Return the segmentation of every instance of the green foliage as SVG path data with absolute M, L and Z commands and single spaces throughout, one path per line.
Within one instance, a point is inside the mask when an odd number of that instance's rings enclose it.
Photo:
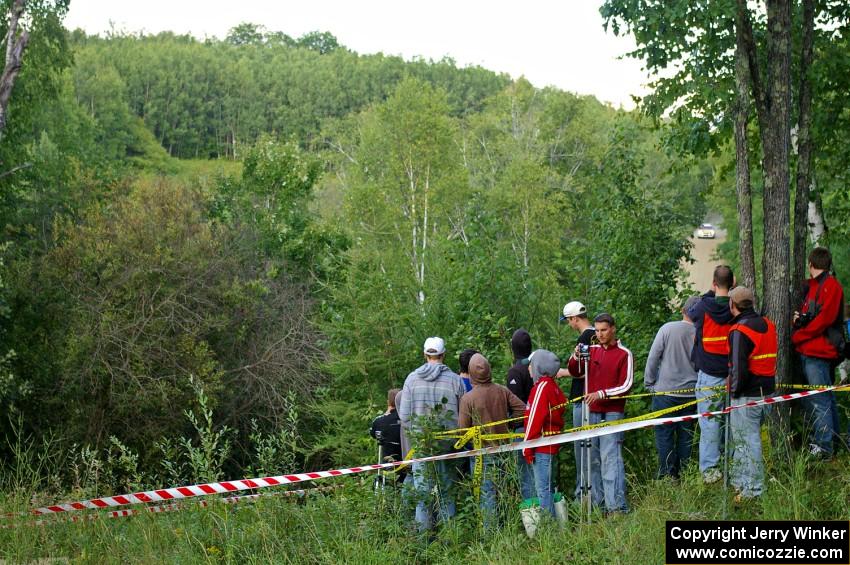
M 14 365 L 34 391 L 21 408 L 29 415 L 28 425 L 35 429 L 46 429 L 60 424 L 68 440 L 95 444 L 112 434 L 140 453 L 145 466 L 152 456 L 149 439 L 180 434 L 184 427 L 182 410 L 193 405 L 195 394 L 188 384 L 189 374 L 204 384 L 206 394 L 227 414 L 226 423 L 245 434 L 252 417 L 275 423 L 280 413 L 279 399 L 291 388 L 306 393 L 303 383 L 315 380 L 314 361 L 320 356 L 314 331 L 307 322 L 311 306 L 304 288 L 279 259 L 259 258 L 246 250 L 255 248 L 260 235 L 249 225 L 229 227 L 204 217 L 209 202 L 197 191 L 159 181 L 143 184 L 107 205 L 91 208 L 79 226 L 67 221 L 57 222 L 54 247 L 47 255 L 16 263 L 14 273 L 13 310 L 25 313 L 11 338 L 22 347 Z M 126 421 L 139 422 L 128 429 Z
M 342 117 L 385 98 L 405 76 L 413 76 L 448 90 L 452 112 L 459 115 L 477 108 L 484 98 L 508 84 L 508 78 L 477 67 L 459 69 L 452 60 L 404 62 L 401 58 L 381 55 L 359 55 L 340 46 L 335 37 L 326 32 L 310 32 L 296 40 L 281 32 L 270 32 L 257 24 L 243 23 L 232 29 L 225 40 L 201 41 L 164 32 L 155 36 L 112 35 L 107 38 L 73 35 L 77 62 L 76 81 L 110 83 L 101 95 L 116 102 L 125 97 L 128 111 L 141 118 L 169 155 L 185 158 L 229 157 L 240 158 L 244 147 L 252 146 L 264 132 L 298 140 L 304 146 L 315 140 L 324 119 Z M 102 76 L 87 72 L 86 61 L 110 61 Z M 108 77 L 108 67 L 114 68 L 118 77 Z M 127 96 L 116 96 L 122 89 Z
M 190 408 L 184 411 L 185 416 L 191 424 L 198 438 L 199 445 L 184 437 L 180 439 L 180 444 L 184 451 L 190 480 L 194 483 L 220 481 L 224 464 L 231 452 L 230 429 L 225 426 L 216 430 L 213 420 L 213 414 L 209 399 L 203 389 L 203 385 L 190 377 L 190 384 L 194 387 L 200 413 L 200 419 Z

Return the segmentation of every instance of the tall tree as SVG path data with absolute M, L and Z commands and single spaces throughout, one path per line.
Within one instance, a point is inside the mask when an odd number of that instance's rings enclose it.
M 760 31 L 765 40 L 762 54 L 754 38 L 751 9 L 744 0 L 662 1 L 607 0 L 601 9 L 605 21 L 617 33 L 623 28 L 634 33 L 638 47 L 631 55 L 645 60 L 650 71 L 659 72 L 675 66 L 673 76 L 663 76 L 655 82 L 656 91 L 645 100 L 645 108 L 659 118 L 671 109 L 676 120 L 689 132 L 681 146 L 688 151 L 704 151 L 720 144 L 729 131 L 732 116 L 743 119 L 742 88 L 747 77 L 755 109 L 763 155 L 764 209 L 763 310 L 775 320 L 781 343 L 788 343 L 790 314 L 790 172 L 789 164 L 791 83 L 791 0 L 767 0 L 766 5 L 766 29 Z M 746 163 L 738 162 L 738 196 L 746 199 Z M 786 350 L 778 364 L 778 382 L 788 382 L 788 355 Z M 744 121 L 737 124 L 738 156 L 744 157 Z M 740 64 L 745 52 L 749 77 L 740 67 L 737 85 L 733 78 L 736 74 L 735 53 Z M 746 212 L 746 201 L 738 204 Z M 762 70 L 761 60 L 767 61 Z
M 785 353 L 777 358 L 777 383 L 790 383 L 789 358 L 791 299 L 790 252 L 790 170 L 789 161 L 790 139 L 791 79 L 791 0 L 767 0 L 767 67 L 766 80 L 763 85 L 759 75 L 758 56 L 748 12 L 744 22 L 745 29 L 744 40 L 747 46 L 752 88 L 756 106 L 763 152 L 764 190 L 763 205 L 764 209 L 763 312 L 775 321 L 781 350 Z
M 739 254 L 741 266 L 741 281 L 755 292 L 756 288 L 756 275 L 753 242 L 751 183 L 749 155 L 748 130 L 750 118 L 750 97 L 751 81 L 748 63 L 747 45 L 744 39 L 743 29 L 747 11 L 746 3 L 738 1 L 736 12 L 736 44 L 735 67 L 736 100 L 735 109 L 735 125 L 734 130 L 736 153 L 736 196 L 739 224 Z
M 6 125 L 7 115 L 7 109 L 16 78 L 21 69 L 24 51 L 29 41 L 29 31 L 25 29 L 19 32 L 19 23 L 26 6 L 26 0 L 15 0 L 8 13 L 9 23 L 5 38 L 5 64 L 3 72 L 0 76 L 0 140 Z
M 797 151 L 798 155 L 794 219 L 794 238 L 793 243 L 794 279 L 795 283 L 806 279 L 806 251 L 809 211 L 811 203 L 810 190 L 813 179 L 812 105 L 811 67 L 813 62 L 814 24 L 815 9 L 814 0 L 803 0 L 803 36 L 801 46 L 798 95 Z

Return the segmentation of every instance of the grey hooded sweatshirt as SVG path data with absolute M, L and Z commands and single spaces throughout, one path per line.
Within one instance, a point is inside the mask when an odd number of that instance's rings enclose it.
M 457 428 L 460 399 L 465 392 L 465 387 L 460 377 L 444 364 L 438 363 L 426 363 L 415 370 L 408 375 L 402 388 L 401 401 L 397 406 L 400 419 L 403 425 L 408 429 L 416 429 L 421 425 L 418 420 L 432 414 L 437 406 L 441 406 L 435 415 L 435 423 L 437 427 L 445 430 Z

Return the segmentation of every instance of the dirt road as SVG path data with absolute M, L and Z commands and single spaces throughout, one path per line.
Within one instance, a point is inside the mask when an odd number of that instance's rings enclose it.
M 696 229 L 691 239 L 694 244 L 692 255 L 695 260 L 694 264 L 686 264 L 685 268 L 689 271 L 688 284 L 695 290 L 702 293 L 710 289 L 712 274 L 716 265 L 719 264 L 717 260 L 713 259 L 717 246 L 726 240 L 726 230 L 717 227 L 715 239 L 701 239 L 696 237 Z M 712 222 L 716 226 L 716 222 Z

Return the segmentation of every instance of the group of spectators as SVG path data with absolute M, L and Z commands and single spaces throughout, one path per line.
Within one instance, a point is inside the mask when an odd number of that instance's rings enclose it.
M 569 399 L 577 400 L 572 407 L 572 427 L 624 419 L 626 399 L 634 383 L 633 354 L 618 341 L 616 321 L 608 312 L 590 319 L 585 305 L 575 300 L 566 304 L 561 319 L 578 333 L 575 349 L 565 364 L 551 351 L 532 348 L 532 338 L 524 328 L 515 331 L 510 342 L 515 361 L 507 372 L 506 387 L 493 382 L 490 363 L 484 355 L 470 348 L 459 355 L 460 376 L 445 365 L 446 346 L 443 338 L 429 337 L 423 345 L 424 363 L 408 375 L 402 388 L 389 391 L 387 412 L 373 422 L 372 432 L 384 450 L 381 456 L 399 460 L 409 452 L 411 438 L 417 441 L 417 456 L 449 452 L 455 439 L 420 440 L 434 431 L 484 426 L 484 444 L 500 442 L 511 432 L 520 432 L 524 441 L 563 431 L 568 400 L 558 382 L 570 377 Z M 737 407 L 773 394 L 778 347 L 775 323 L 756 312 L 753 290 L 736 285 L 731 267 L 719 266 L 714 270 L 711 291 L 687 299 L 681 307 L 682 319 L 662 325 L 652 344 L 644 372 L 644 388 L 653 393 L 651 409 L 673 416 L 724 410 L 727 400 Z M 810 274 L 793 320 L 792 343 L 799 356 L 802 379 L 807 385 L 833 385 L 835 368 L 844 356 L 843 288 L 832 274 L 829 250 L 816 247 L 807 260 Z M 699 469 L 706 484 L 721 480 L 723 443 L 728 440 L 731 453 L 729 479 L 739 501 L 759 496 L 765 488 L 760 428 L 767 406 L 761 405 L 732 409 L 727 430 L 719 417 L 699 417 Z M 594 506 L 607 514 L 628 512 L 627 489 L 622 447 L 624 432 L 593 437 L 586 446 L 574 441 L 576 465 L 575 498 L 588 493 Z M 436 517 L 445 522 L 456 513 L 451 484 L 456 478 L 457 464 L 451 460 L 428 463 L 413 462 L 411 474 L 399 473 L 399 481 L 407 481 L 416 495 L 415 519 L 420 531 L 432 528 Z M 523 448 L 515 458 L 521 496 L 527 500 L 536 498 L 544 511 L 555 516 L 555 470 L 560 444 Z M 677 477 L 691 456 L 694 420 L 654 427 L 660 477 Z M 831 458 L 839 429 L 835 397 L 829 391 L 802 399 L 811 424 L 811 455 L 820 458 Z M 487 528 L 495 524 L 497 499 L 496 478 L 504 474 L 507 457 L 499 454 L 483 456 L 480 503 Z M 589 481 L 581 474 L 589 466 Z M 516 424 L 502 422 L 514 418 Z

